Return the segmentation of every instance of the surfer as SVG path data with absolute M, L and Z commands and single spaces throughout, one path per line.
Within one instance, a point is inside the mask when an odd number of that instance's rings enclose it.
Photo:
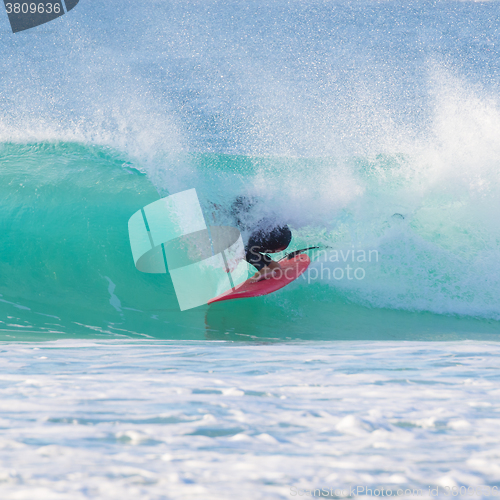
M 288 226 L 277 225 L 270 229 L 258 229 L 252 233 L 245 248 L 246 253 L 245 260 L 255 267 L 258 271 L 252 276 L 251 281 L 259 281 L 270 277 L 281 269 L 279 262 L 272 260 L 268 254 L 284 251 L 290 243 L 292 236 L 291 232 Z
M 250 233 L 245 249 L 245 260 L 258 270 L 250 279 L 252 281 L 258 281 L 269 278 L 281 269 L 279 262 L 273 260 L 268 254 L 280 252 L 286 249 L 290 243 L 292 238 L 292 233 L 288 226 L 276 223 L 276 221 L 269 218 L 263 218 L 256 224 L 252 225 L 248 219 L 247 215 L 256 202 L 252 199 L 242 196 L 238 196 L 232 205 L 231 212 L 236 221 L 236 223 L 242 232 Z

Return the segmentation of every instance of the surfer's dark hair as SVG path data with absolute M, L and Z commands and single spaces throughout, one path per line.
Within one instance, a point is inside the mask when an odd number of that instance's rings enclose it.
M 271 263 L 272 259 L 266 254 L 285 249 L 290 243 L 292 236 L 291 230 L 286 226 L 276 226 L 268 231 L 264 231 L 260 230 L 255 232 L 250 236 L 246 249 L 246 260 L 260 271 L 263 268 Z
M 248 247 L 258 248 L 257 252 L 268 253 L 266 252 L 272 253 L 280 249 L 288 247 L 292 238 L 292 233 L 288 226 L 284 225 L 285 226 L 276 226 L 270 229 L 266 230 L 261 229 L 253 233 L 250 238 L 248 243 Z
M 292 233 L 288 226 L 287 225 L 276 227 L 271 231 L 267 240 L 268 246 L 269 246 L 268 251 L 284 247 L 286 248 L 290 244 L 292 237 Z

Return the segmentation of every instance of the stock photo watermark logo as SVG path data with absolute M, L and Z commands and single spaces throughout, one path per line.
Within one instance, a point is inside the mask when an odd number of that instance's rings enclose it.
M 353 247 L 349 249 L 331 249 L 327 250 L 323 249 L 315 253 L 315 266 L 310 266 L 307 270 L 299 279 L 305 280 L 309 283 L 317 280 L 326 281 L 341 281 L 345 280 L 350 281 L 362 281 L 366 276 L 366 271 L 365 267 L 370 264 L 379 262 L 379 252 L 375 249 L 357 249 Z
M 345 499 L 350 499 L 360 497 L 402 497 L 409 498 L 414 497 L 418 498 L 425 497 L 431 498 L 442 497 L 448 498 L 459 497 L 476 497 L 480 498 L 489 497 L 496 497 L 500 496 L 500 492 L 497 486 L 482 485 L 468 486 L 464 485 L 444 486 L 435 485 L 417 488 L 399 487 L 370 487 L 362 485 L 358 485 L 345 488 L 335 488 L 331 487 L 315 488 L 299 488 L 295 486 L 290 486 L 289 495 L 293 497 L 308 497 Z
M 20 32 L 43 24 L 62 16 L 74 8 L 79 2 L 79 0 L 40 0 L 20 2 L 4 0 L 6 10 L 13 33 Z
M 161 199 L 148 205 L 134 214 L 130 219 L 128 225 L 130 242 L 135 265 L 138 270 L 145 273 L 169 273 L 172 280 L 181 311 L 200 306 L 224 292 L 244 282 L 248 276 L 248 265 L 244 258 L 245 252 L 241 234 L 237 228 L 228 226 L 207 226 L 195 189 L 191 189 Z
M 137 269 L 143 273 L 170 274 L 181 312 L 209 303 L 213 299 L 230 290 L 235 291 L 237 286 L 248 280 L 250 267 L 240 231 L 236 227 L 226 226 L 207 226 L 199 200 L 194 188 L 155 201 L 133 214 L 128 223 L 129 236 L 134 263 Z M 297 278 L 302 279 L 310 283 L 317 280 L 363 280 L 366 274 L 364 263 L 378 262 L 378 250 L 357 250 L 353 247 L 346 250 L 320 250 L 316 256 L 315 265 L 308 267 L 307 272 L 301 271 L 299 278 L 296 266 L 286 266 L 274 270 L 273 279 L 291 281 Z M 257 262 L 263 256 L 256 251 Z

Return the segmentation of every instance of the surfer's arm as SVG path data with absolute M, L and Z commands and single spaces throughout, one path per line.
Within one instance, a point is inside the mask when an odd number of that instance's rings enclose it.
M 250 279 L 251 282 L 256 282 L 261 280 L 270 278 L 278 269 L 281 269 L 279 262 L 273 261 L 271 260 L 267 265 L 253 275 Z

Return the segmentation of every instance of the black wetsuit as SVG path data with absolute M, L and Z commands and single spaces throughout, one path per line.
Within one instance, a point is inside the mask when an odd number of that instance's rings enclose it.
M 275 252 L 279 250 L 283 250 L 289 245 L 291 238 L 291 232 L 288 225 L 276 226 L 269 230 L 258 230 L 252 233 L 245 248 L 246 254 L 245 259 L 259 271 L 269 264 L 273 260 L 266 254 Z
M 256 224 L 258 228 L 252 231 L 245 247 L 246 254 L 245 259 L 259 271 L 270 264 L 272 260 L 267 254 L 282 250 L 289 246 L 292 236 L 291 231 L 287 225 L 279 225 L 267 218 L 261 220 Z M 244 222 L 245 217 L 256 202 L 245 197 L 238 197 L 232 206 L 231 212 L 235 218 L 237 226 L 243 231 L 247 231 L 250 229 L 248 223 Z

